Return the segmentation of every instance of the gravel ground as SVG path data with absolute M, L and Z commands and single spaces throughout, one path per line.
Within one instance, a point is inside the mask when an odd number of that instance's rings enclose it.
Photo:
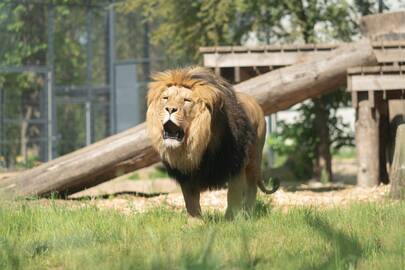
M 270 201 L 273 207 L 285 210 L 294 206 L 310 206 L 320 208 L 340 206 L 344 206 L 356 202 L 371 202 L 384 200 L 389 190 L 389 186 L 385 185 L 372 188 L 362 188 L 353 186 L 341 185 L 333 185 L 311 184 L 309 185 L 301 185 L 294 187 L 294 191 L 287 187 L 283 187 L 278 191 L 272 195 L 258 195 L 265 201 Z M 86 201 L 88 202 L 80 201 L 76 203 L 94 205 L 102 209 L 116 209 L 126 214 L 146 211 L 154 207 L 164 205 L 170 208 L 177 209 L 184 209 L 184 202 L 181 193 L 173 193 L 149 198 L 126 195 L 122 195 L 108 199 L 97 199 Z M 201 205 L 203 209 L 217 210 L 224 211 L 226 207 L 226 190 L 221 190 L 217 191 L 210 191 L 202 193 L 201 198 Z
M 272 204 L 276 208 L 286 210 L 291 207 L 295 206 L 307 206 L 323 208 L 327 207 L 344 206 L 351 203 L 358 202 L 367 202 L 380 201 L 386 198 L 390 188 L 389 184 L 371 188 L 363 188 L 352 185 L 355 178 L 356 166 L 355 161 L 340 161 L 334 164 L 334 170 L 337 177 L 336 182 L 328 184 L 322 184 L 318 182 L 312 181 L 300 184 L 294 183 L 282 183 L 282 187 L 275 193 L 271 195 L 267 195 L 259 194 L 261 199 Z M 143 212 L 155 207 L 163 205 L 173 209 L 184 210 L 184 202 L 181 194 L 177 191 L 169 194 L 150 197 L 146 197 L 124 194 L 101 198 L 82 200 L 57 200 L 56 204 L 68 205 L 74 207 L 82 207 L 88 205 L 92 205 L 102 209 L 116 209 L 126 214 Z M 220 190 L 216 191 L 208 191 L 201 194 L 201 205 L 203 209 L 224 211 L 226 207 L 226 190 Z M 52 203 L 48 200 L 42 199 L 36 202 L 43 204 L 47 204 Z M 0 174 L 0 179 L 5 175 Z

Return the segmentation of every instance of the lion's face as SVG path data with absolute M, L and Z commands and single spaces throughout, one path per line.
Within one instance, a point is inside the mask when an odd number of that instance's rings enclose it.
M 220 92 L 214 87 L 208 84 L 197 76 L 201 74 L 205 75 L 207 71 L 200 69 L 185 69 L 183 70 L 175 70 L 159 73 L 153 77 L 153 81 L 149 85 L 148 97 L 147 124 L 149 135 L 153 146 L 164 161 L 174 168 L 178 168 L 184 172 L 188 172 L 198 167 L 203 155 L 211 141 L 212 135 L 212 111 L 221 103 Z
M 161 133 L 163 144 L 168 148 L 177 148 L 186 142 L 188 137 L 190 124 L 196 114 L 195 109 L 196 108 L 191 89 L 179 86 L 172 86 L 164 90 L 160 96 L 158 108 L 160 121 L 162 126 L 162 135 Z

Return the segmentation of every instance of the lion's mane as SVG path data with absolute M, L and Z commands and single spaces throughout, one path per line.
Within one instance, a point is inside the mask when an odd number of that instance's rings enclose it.
M 236 97 L 233 87 L 228 83 L 208 69 L 200 67 L 192 67 L 158 73 L 152 77 L 152 81 L 149 85 L 148 98 L 147 126 L 152 144 L 159 154 L 168 170 L 169 175 L 173 177 L 182 184 L 188 184 L 203 189 L 221 187 L 232 177 L 239 173 L 247 162 L 249 146 L 255 141 L 255 132 Z M 186 140 L 182 147 L 171 149 L 164 146 L 162 135 L 163 124 L 159 117 L 160 106 L 159 101 L 163 92 L 169 87 L 175 85 L 185 87 L 191 90 L 197 97 L 197 111 L 186 134 Z

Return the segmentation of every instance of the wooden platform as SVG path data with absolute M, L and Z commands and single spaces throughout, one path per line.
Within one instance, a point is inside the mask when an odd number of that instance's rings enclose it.
M 303 45 L 278 45 L 256 46 L 236 46 L 214 47 L 204 47 L 199 50 L 203 55 L 204 66 L 212 68 L 219 74 L 232 83 L 238 83 L 251 78 L 275 69 L 299 63 L 311 59 L 315 60 L 318 58 L 326 55 L 342 44 L 305 44 Z M 374 41 L 372 45 L 379 64 L 384 65 L 390 65 L 405 62 L 405 41 Z
M 382 181 L 388 182 L 388 177 L 389 165 L 392 161 L 392 155 L 394 147 L 395 127 L 397 124 L 395 118 L 402 118 L 405 111 L 405 64 L 400 57 L 396 58 L 401 61 L 389 66 L 380 65 L 376 66 L 357 67 L 348 69 L 347 89 L 351 94 L 353 107 L 355 107 L 357 115 L 356 120 L 356 135 L 357 157 L 359 165 L 358 176 L 357 175 L 359 185 L 366 186 L 378 185 Z M 392 103 L 393 100 L 398 100 L 397 104 L 400 107 L 398 113 L 394 113 L 395 109 Z
M 396 64 L 391 66 L 372 66 L 352 68 L 348 69 L 347 90 L 351 93 L 353 106 L 357 108 L 360 95 L 366 95 L 371 107 L 374 107 L 376 103 L 376 98 L 384 100 L 401 99 L 405 99 L 405 65 L 400 64 Z

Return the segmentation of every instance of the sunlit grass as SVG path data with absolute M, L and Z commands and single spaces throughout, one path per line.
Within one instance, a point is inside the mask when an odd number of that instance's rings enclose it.
M 21 202 L 0 202 L 0 269 L 136 269 L 405 269 L 405 204 L 387 202 L 380 204 L 358 204 L 345 208 L 338 208 L 327 210 L 316 210 L 312 208 L 293 208 L 286 213 L 273 209 L 264 202 L 259 203 L 255 213 L 251 218 L 239 217 L 234 221 L 228 222 L 223 219 L 223 214 L 218 212 L 206 213 L 203 224 L 188 222 L 185 213 L 163 208 L 156 208 L 146 213 L 125 215 L 115 210 L 100 210 L 91 206 L 80 208 L 67 207 L 51 202 L 46 205 L 29 201 Z

